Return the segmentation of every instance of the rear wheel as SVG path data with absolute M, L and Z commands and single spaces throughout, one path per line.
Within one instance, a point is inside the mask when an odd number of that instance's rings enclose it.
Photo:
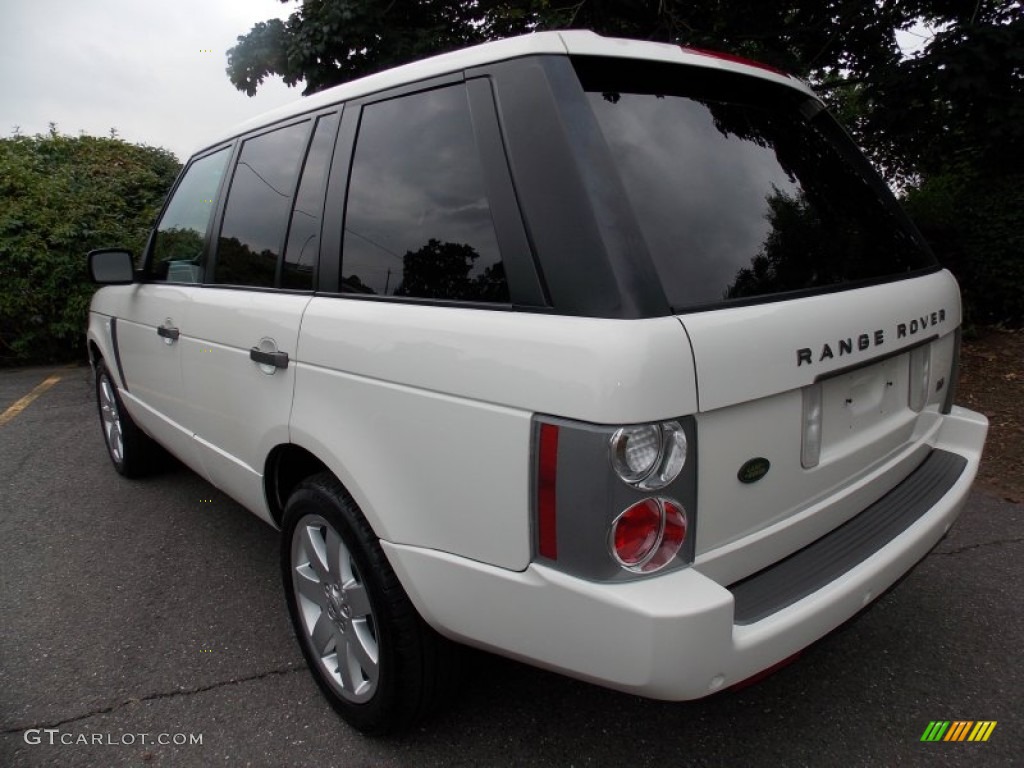
M 391 568 L 374 533 L 347 492 L 330 473 L 322 473 L 300 484 L 288 501 L 284 516 L 281 557 L 284 586 L 291 618 L 304 655 L 319 686 L 337 712 L 350 724 L 365 733 L 378 735 L 403 730 L 419 719 L 452 687 L 457 662 L 453 645 L 433 631 L 416 612 Z
M 138 477 L 147 473 L 152 467 L 158 448 L 151 438 L 139 429 L 125 409 L 114 381 L 104 362 L 100 360 L 96 366 L 96 391 L 98 408 L 103 435 L 109 456 L 116 470 L 121 474 L 130 478 Z

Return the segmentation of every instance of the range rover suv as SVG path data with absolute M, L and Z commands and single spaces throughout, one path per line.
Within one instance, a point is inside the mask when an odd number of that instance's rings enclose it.
M 953 524 L 975 477 L 987 428 L 984 416 L 953 406 L 961 310 L 958 290 L 862 155 L 802 81 L 725 55 L 576 32 L 549 32 L 501 41 L 411 64 L 324 91 L 215 137 L 185 164 L 140 258 L 114 248 L 89 254 L 92 278 L 103 285 L 92 302 L 88 334 L 104 438 L 116 471 L 133 478 L 152 466 L 158 444 L 281 532 L 281 565 L 287 606 L 304 656 L 327 699 L 356 728 L 380 734 L 415 722 L 455 675 L 458 644 L 475 646 L 622 691 L 665 700 L 697 699 L 745 680 L 786 659 L 857 613 L 929 552 Z

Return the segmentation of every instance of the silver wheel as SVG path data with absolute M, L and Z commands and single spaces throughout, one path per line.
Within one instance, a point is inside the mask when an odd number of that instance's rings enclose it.
M 99 381 L 99 402 L 101 418 L 105 441 L 112 458 L 116 464 L 120 464 L 124 458 L 124 442 L 120 415 L 112 384 L 107 376 L 101 375 Z
M 291 545 L 291 582 L 302 631 L 302 639 L 317 660 L 324 677 L 342 698 L 353 703 L 363 703 L 372 698 L 377 688 L 379 676 L 379 650 L 376 623 L 366 588 L 350 553 L 335 528 L 320 515 L 308 514 L 300 519 L 294 530 Z

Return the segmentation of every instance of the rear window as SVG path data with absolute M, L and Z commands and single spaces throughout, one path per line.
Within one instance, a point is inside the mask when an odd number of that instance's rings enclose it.
M 793 292 L 830 288 L 883 280 L 934 268 L 933 258 L 887 188 L 840 127 L 814 100 L 795 90 L 751 77 L 693 67 L 584 58 L 573 61 L 589 102 L 607 142 L 668 299 L 674 311 Z

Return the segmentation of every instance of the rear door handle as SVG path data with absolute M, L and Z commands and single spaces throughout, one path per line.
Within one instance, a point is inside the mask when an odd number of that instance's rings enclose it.
M 168 343 L 178 340 L 180 333 L 179 328 L 167 325 L 160 325 L 156 330 L 158 335 L 168 340 Z
M 257 347 L 251 347 L 249 355 L 251 360 L 258 363 L 273 366 L 280 369 L 287 369 L 289 362 L 289 357 L 286 352 L 276 351 L 272 352 L 262 351 Z

